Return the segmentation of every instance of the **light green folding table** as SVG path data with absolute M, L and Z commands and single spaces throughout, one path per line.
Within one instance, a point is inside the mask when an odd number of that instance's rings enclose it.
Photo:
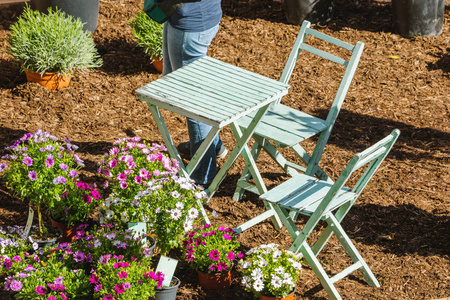
M 255 181 L 262 181 L 247 144 L 257 125 L 272 103 L 287 93 L 290 86 L 286 84 L 207 56 L 191 63 L 136 90 L 139 99 L 144 100 L 148 105 L 171 157 L 177 159 L 180 163 L 180 175 L 189 177 L 215 138 L 223 127 L 230 125 L 237 143 L 227 159 L 206 191 L 210 200 L 238 156 L 242 153 L 248 167 Z M 160 112 L 160 108 L 165 109 L 196 120 L 212 126 L 212 129 L 189 163 L 185 166 L 174 144 L 165 122 Z M 239 119 L 250 114 L 255 115 L 246 130 L 242 131 L 237 123 Z M 275 215 L 273 219 L 275 227 L 279 227 L 281 223 Z M 205 222 L 209 221 L 204 211 L 202 211 Z

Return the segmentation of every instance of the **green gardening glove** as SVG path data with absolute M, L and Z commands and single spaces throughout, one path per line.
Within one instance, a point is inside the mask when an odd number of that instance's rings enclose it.
M 144 10 L 150 18 L 159 23 L 163 23 L 178 9 L 182 7 L 184 3 L 193 2 L 197 2 L 201 0 L 167 0 L 163 1 L 151 0 L 144 0 Z

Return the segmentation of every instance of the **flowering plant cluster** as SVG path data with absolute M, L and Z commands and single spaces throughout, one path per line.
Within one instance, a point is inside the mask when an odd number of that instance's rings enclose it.
M 203 191 L 197 190 L 193 181 L 177 175 L 153 180 L 147 183 L 148 188 L 136 195 L 135 200 L 140 204 L 149 208 L 148 219 L 147 223 L 149 232 L 155 235 L 157 240 L 157 247 L 161 250 L 162 254 L 166 254 L 170 249 L 179 247 L 184 233 L 192 229 L 195 223 L 198 219 L 202 201 L 207 198 L 207 194 Z
M 71 250 L 74 254 L 75 261 L 79 263 L 94 263 L 98 261 L 102 261 L 102 257 L 113 254 L 117 255 L 121 255 L 126 259 L 138 259 L 141 261 L 149 261 L 153 253 L 153 249 L 155 245 L 151 238 L 146 236 L 146 242 L 142 240 L 143 236 L 136 235 L 129 229 L 125 230 L 115 224 L 104 224 L 100 226 L 89 227 L 85 224 L 78 226 L 76 234 L 71 245 Z
M 55 249 L 48 250 L 40 249 L 36 254 L 30 254 L 24 251 L 21 255 L 17 255 L 8 261 L 8 259 L 3 260 L 3 265 L 6 265 L 6 279 L 4 289 L 10 291 L 15 292 L 15 299 L 71 299 L 89 295 L 89 284 L 87 275 L 83 269 L 71 269 L 65 263 L 57 254 L 60 252 Z
M 28 242 L 24 234 L 23 227 L 15 225 L 13 226 L 7 226 L 6 229 L 0 226 L 0 256 L 10 258 L 16 255 L 21 253 L 30 251 L 32 248 L 32 244 Z M 1 272 L 1 265 L 0 267 L 0 274 Z
M 65 192 L 61 195 L 61 199 L 59 201 L 55 201 L 53 208 L 49 210 L 49 214 L 53 220 L 63 223 L 68 226 L 81 223 L 87 218 L 90 213 L 94 211 L 97 206 L 100 205 L 102 198 L 97 188 L 96 184 L 90 185 L 87 183 L 79 180 L 74 182 L 74 185 L 70 185 Z
M 105 153 L 99 164 L 98 172 L 104 175 L 108 179 L 105 183 L 105 186 L 109 186 L 116 197 L 131 202 L 136 194 L 140 191 L 145 189 L 145 184 L 151 180 L 167 176 L 168 173 L 177 174 L 179 165 L 177 160 L 172 160 L 166 155 L 160 152 L 168 150 L 163 145 L 155 144 L 150 145 L 138 137 L 132 138 L 120 139 L 114 142 L 114 147 L 110 149 L 108 153 Z
M 185 250 L 183 257 L 187 261 L 197 270 L 206 273 L 218 273 L 230 270 L 237 259 L 242 259 L 243 257 L 242 253 L 238 251 L 240 245 L 233 233 L 232 229 L 226 228 L 220 226 L 206 224 L 193 229 L 184 235 L 183 246 Z
M 278 249 L 279 245 L 273 244 L 259 246 L 248 251 L 246 260 L 240 260 L 241 271 L 243 275 L 242 282 L 245 286 L 245 290 L 253 293 L 257 297 L 261 294 L 266 296 L 285 297 L 295 289 L 295 286 L 301 270 L 301 261 L 293 252 L 282 249 Z
M 66 138 L 63 142 L 59 142 L 55 136 L 38 129 L 35 133 L 28 133 L 18 140 L 11 146 L 7 147 L 12 153 L 2 157 L 10 162 L 0 164 L 0 171 L 5 171 L 3 175 L 6 180 L 6 185 L 21 197 L 35 204 L 38 213 L 39 223 L 39 228 L 41 233 L 45 232 L 42 223 L 40 207 L 43 203 L 47 208 L 52 209 L 55 202 L 60 200 L 61 195 L 66 191 L 68 185 L 73 184 L 73 180 L 78 176 L 78 170 L 83 166 L 83 162 L 74 152 L 78 147 L 74 145 Z
M 118 299 L 134 299 L 139 300 L 144 299 L 148 299 L 155 296 L 156 288 L 161 288 L 164 276 L 161 272 L 156 273 L 151 269 L 149 265 L 133 260 L 124 260 L 122 256 L 115 255 L 102 258 L 102 262 L 97 265 L 97 269 L 91 275 L 89 280 L 93 287 L 94 291 L 94 298 L 109 300 Z

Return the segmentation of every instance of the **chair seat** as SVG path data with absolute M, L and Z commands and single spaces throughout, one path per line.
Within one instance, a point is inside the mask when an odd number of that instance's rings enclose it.
M 330 189 L 334 184 L 325 181 L 319 180 L 307 175 L 299 174 L 269 191 L 261 196 L 262 199 L 286 208 L 290 210 L 295 210 L 303 214 L 310 215 L 315 211 Z M 344 187 L 339 191 L 337 196 L 330 203 L 324 215 L 333 210 L 341 206 L 345 203 L 354 199 L 358 196 L 348 188 Z
M 280 147 L 291 147 L 321 132 L 327 128 L 326 121 L 281 104 L 278 104 L 271 107 L 261 120 L 256 129 L 254 134 L 273 141 Z M 244 118 L 241 118 L 238 123 L 242 128 L 247 128 L 252 120 L 253 115 L 249 115 Z

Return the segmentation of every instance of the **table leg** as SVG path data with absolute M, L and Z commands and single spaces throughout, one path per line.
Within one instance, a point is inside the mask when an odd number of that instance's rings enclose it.
M 178 152 L 165 123 L 165 122 L 157 106 L 149 104 L 149 108 L 151 112 L 165 144 L 168 150 L 170 157 L 175 158 L 179 161 L 180 168 L 179 172 L 180 176 L 189 178 L 189 174 L 185 167 L 181 157 Z

